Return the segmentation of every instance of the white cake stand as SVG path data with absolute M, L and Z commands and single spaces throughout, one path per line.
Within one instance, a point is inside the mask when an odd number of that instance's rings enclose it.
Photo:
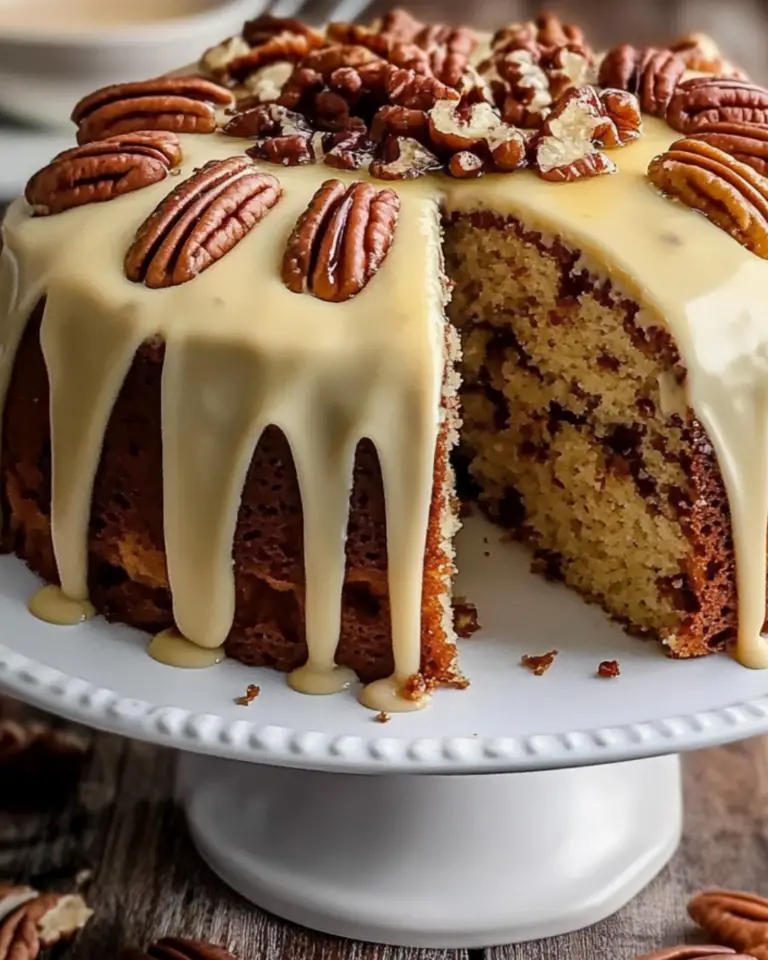
M 677 847 L 682 823 L 679 752 L 746 737 L 768 730 L 768 673 L 744 670 L 725 656 L 685 663 L 667 661 L 656 646 L 630 638 L 573 594 L 528 573 L 528 556 L 479 519 L 471 519 L 460 537 L 461 592 L 477 604 L 484 630 L 463 643 L 462 660 L 473 686 L 465 692 L 445 691 L 421 714 L 396 715 L 384 726 L 356 702 L 354 690 L 332 698 L 307 698 L 289 691 L 282 676 L 229 662 L 204 671 L 177 671 L 151 661 L 144 653 L 146 636 L 96 620 L 66 630 L 33 620 L 23 605 L 38 583 L 13 557 L 0 558 L 0 687 L 25 701 L 85 724 L 176 748 L 180 753 L 178 792 L 199 851 L 215 871 L 244 896 L 281 916 L 330 933 L 407 946 L 475 947 L 555 935 L 596 922 L 624 905 L 662 868 Z M 518 665 L 520 656 L 554 649 L 561 651 L 547 675 L 536 677 Z M 602 659 L 619 659 L 620 679 L 598 679 L 594 672 Z M 247 708 L 233 702 L 254 681 L 262 692 Z

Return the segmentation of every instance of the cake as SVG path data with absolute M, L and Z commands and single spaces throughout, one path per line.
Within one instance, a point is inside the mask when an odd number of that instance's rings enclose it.
M 362 702 L 378 711 L 416 709 L 437 686 L 466 686 L 455 641 L 450 600 L 460 499 L 472 502 L 531 548 L 534 568 L 575 588 L 631 631 L 662 642 L 672 657 L 696 657 L 731 647 L 746 666 L 766 666 L 766 529 L 768 525 L 768 264 L 768 94 L 725 60 L 710 39 L 696 35 L 657 49 L 622 45 L 597 56 L 578 27 L 548 15 L 479 37 L 470 28 L 421 23 L 400 9 L 369 26 L 333 23 L 322 34 L 297 21 L 263 16 L 203 54 L 198 69 L 98 90 L 74 107 L 78 143 L 35 174 L 4 220 L 0 278 L 3 542 L 48 583 L 29 604 L 44 619 L 73 623 L 95 612 L 154 634 L 149 653 L 166 662 L 200 665 L 228 657 L 285 671 L 297 691 L 328 694 L 362 679 Z

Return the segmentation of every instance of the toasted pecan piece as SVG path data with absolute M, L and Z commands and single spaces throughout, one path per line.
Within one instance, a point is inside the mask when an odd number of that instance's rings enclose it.
M 748 81 L 721 77 L 696 77 L 680 83 L 670 101 L 666 117 L 668 123 L 676 130 L 685 134 L 695 133 L 709 124 L 721 122 L 731 123 L 768 124 L 768 90 Z
M 652 48 L 636 48 L 626 43 L 609 50 L 600 66 L 598 81 L 601 86 L 627 91 L 637 96 L 643 112 L 659 117 L 664 117 L 670 100 L 685 71 L 685 65 L 681 58 L 671 51 Z
M 170 193 L 139 228 L 125 258 L 125 271 L 128 279 L 155 288 L 177 285 L 191 280 L 224 256 L 263 219 L 282 196 L 279 181 L 273 176 L 258 172 L 250 160 L 243 156 L 210 161 Z
M 25 196 L 36 216 L 55 214 L 71 208 L 94 202 L 103 202 L 163 180 L 181 160 L 181 150 L 178 138 L 173 134 L 157 131 L 123 134 L 70 149 L 59 154 L 46 166 L 32 176 L 26 185 Z
M 717 147 L 693 137 L 680 140 L 672 144 L 669 150 L 652 160 L 648 169 L 648 178 L 666 194 L 701 212 L 710 220 L 759 257 L 768 259 L 768 182 L 751 167 L 739 162 Z
M 385 259 L 393 242 L 400 202 L 396 194 L 390 189 L 379 190 L 367 183 L 357 182 L 348 187 L 339 180 L 328 180 L 318 190 L 297 222 L 287 244 L 282 267 L 282 280 L 293 293 L 309 292 L 321 299 L 334 302 L 343 302 L 355 296 L 371 281 Z
M 216 109 L 231 105 L 233 98 L 230 92 L 213 81 L 198 77 L 161 77 L 151 80 L 115 84 L 100 89 L 84 98 L 75 106 L 71 118 L 78 127 L 77 140 L 81 144 L 123 133 L 151 130 L 160 130 L 178 133 L 212 133 L 216 127 Z

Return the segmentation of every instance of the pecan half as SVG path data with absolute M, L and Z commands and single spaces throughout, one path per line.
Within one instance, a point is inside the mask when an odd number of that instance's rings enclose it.
M 683 82 L 677 88 L 669 103 L 666 118 L 671 127 L 683 133 L 694 133 L 708 124 L 719 122 L 734 122 L 750 124 L 768 124 L 768 90 L 747 81 L 718 77 L 696 77 Z
M 639 958 L 636 960 L 715 960 L 726 955 L 731 960 L 750 960 L 742 955 L 736 955 L 731 948 L 713 945 L 692 945 L 688 944 L 664 948 Z
M 210 161 L 168 195 L 139 228 L 125 258 L 125 272 L 129 280 L 157 288 L 180 284 L 191 280 L 224 256 L 257 224 L 262 220 L 282 196 L 279 181 L 271 175 L 256 172 L 252 162 L 244 157 Z
M 768 943 L 768 899 L 755 894 L 725 890 L 714 890 L 703 892 L 693 897 L 688 903 L 688 910 L 690 917 L 707 931 L 730 946 L 740 950 L 750 951 L 752 947 Z
M 679 37 L 669 44 L 669 49 L 680 56 L 684 63 L 686 69 L 711 74 L 739 79 L 747 79 L 745 72 L 740 68 L 729 62 L 724 56 L 715 40 L 706 34 L 698 32 Z
M 369 171 L 373 177 L 384 180 L 405 180 L 414 179 L 427 173 L 441 169 L 441 163 L 437 156 L 422 144 L 413 138 L 391 136 L 381 145 L 381 156 L 370 164 Z
M 59 213 L 68 209 L 94 202 L 103 202 L 163 180 L 181 160 L 180 142 L 175 135 L 161 132 L 140 133 L 120 135 L 67 150 L 59 154 L 45 167 L 32 176 L 26 186 L 25 197 L 32 206 L 34 215 L 39 216 Z
M 627 91 L 637 96 L 643 112 L 664 118 L 670 100 L 685 71 L 685 63 L 671 51 L 652 48 L 636 48 L 626 43 L 609 50 L 601 64 L 598 79 L 600 86 Z
M 740 163 L 718 148 L 695 138 L 688 138 L 675 142 L 668 151 L 652 160 L 648 169 L 648 178 L 666 194 L 703 213 L 709 219 L 758 256 L 768 260 L 768 183 L 749 166 Z M 743 903 L 746 910 L 754 909 L 757 901 L 761 902 L 768 922 L 768 902 L 751 895 L 716 892 L 695 898 L 688 910 L 704 910 L 712 917 L 727 916 L 729 910 L 740 918 L 751 914 L 735 914 Z M 717 932 L 711 923 L 701 923 L 708 929 Z
M 88 921 L 93 914 L 79 895 L 68 895 L 56 893 L 40 894 L 27 888 L 4 888 L 3 901 L 8 896 L 13 902 L 14 890 L 22 892 L 16 902 L 20 905 L 11 908 L 0 920 L 0 960 L 35 960 L 41 947 L 50 947 L 62 940 L 71 939 Z
M 293 293 L 309 292 L 326 301 L 343 302 L 357 295 L 376 274 L 388 253 L 393 241 L 400 204 L 398 196 L 392 190 L 378 190 L 370 184 L 358 182 L 348 187 L 337 180 L 328 180 L 321 186 L 298 221 L 288 241 L 283 261 L 282 280 Z
M 750 166 L 763 176 L 768 176 L 768 126 L 733 123 L 716 123 L 708 125 L 697 131 L 695 139 L 711 144 L 733 157 L 740 162 Z
M 152 943 L 143 951 L 136 948 L 128 948 L 121 954 L 121 960 L 237 960 L 233 955 L 223 947 L 203 941 L 176 937 L 166 937 Z
M 82 144 L 123 133 L 151 130 L 161 130 L 179 133 L 212 133 L 216 127 L 216 107 L 230 106 L 233 100 L 231 92 L 211 81 L 197 77 L 161 77 L 153 80 L 117 84 L 105 87 L 82 99 L 73 110 L 72 119 L 78 126 L 77 141 Z

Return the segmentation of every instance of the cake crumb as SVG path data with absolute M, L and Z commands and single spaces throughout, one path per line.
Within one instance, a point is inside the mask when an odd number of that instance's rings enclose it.
M 381 711 L 375 715 L 373 719 L 377 722 L 382 724 L 391 721 L 391 714 L 384 711 Z
M 551 667 L 554 660 L 558 654 L 558 650 L 552 650 L 542 655 L 522 655 L 520 664 L 533 672 L 537 676 L 541 676 Z
M 620 670 L 618 661 L 614 660 L 602 661 L 599 665 L 597 671 L 597 676 L 605 678 L 614 678 L 620 676 Z
M 401 688 L 400 693 L 403 698 L 415 702 L 431 696 L 435 688 L 436 684 L 432 678 L 426 678 L 422 674 L 418 673 L 408 678 Z
M 454 629 L 458 637 L 462 639 L 467 639 L 480 629 L 481 626 L 478 619 L 478 614 L 476 605 L 468 601 L 466 597 L 455 597 L 453 600 L 453 613 Z
M 235 698 L 235 703 L 239 705 L 247 706 L 260 695 L 260 687 L 252 684 L 248 684 L 245 695 Z

